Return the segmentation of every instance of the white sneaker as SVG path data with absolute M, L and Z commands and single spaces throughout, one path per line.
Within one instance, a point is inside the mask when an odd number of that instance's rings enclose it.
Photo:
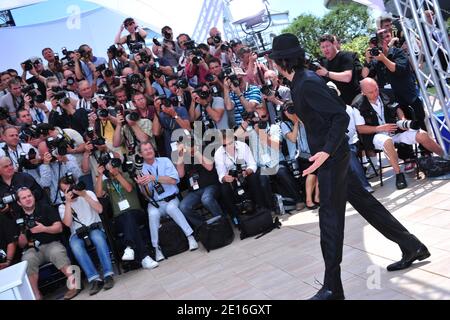
M 135 255 L 134 250 L 129 247 L 127 247 L 124 251 L 124 253 L 122 257 L 122 261 L 133 261 L 135 259 Z
M 190 251 L 194 251 L 194 250 L 198 249 L 198 244 L 193 235 L 187 237 L 189 244 L 189 249 Z
M 159 264 L 150 257 L 148 256 L 146 256 L 141 262 L 143 268 L 146 269 L 153 269 L 159 266 Z
M 366 179 L 370 179 L 376 176 L 377 173 L 374 170 L 371 165 L 370 165 L 366 167 Z M 377 166 L 375 166 L 375 170 L 378 171 L 379 169 L 379 167 Z
M 156 248 L 155 249 L 155 260 L 158 262 L 164 260 L 165 258 L 161 251 L 162 250 L 158 247 Z

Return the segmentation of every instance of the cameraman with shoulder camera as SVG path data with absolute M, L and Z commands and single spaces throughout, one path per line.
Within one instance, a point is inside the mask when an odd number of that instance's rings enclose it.
M 123 173 L 117 165 L 112 161 L 107 164 L 101 163 L 97 168 L 97 172 L 95 187 L 97 197 L 102 198 L 108 195 L 112 208 L 112 214 L 117 228 L 117 232 L 122 232 L 124 236 L 125 249 L 122 258 L 123 261 L 130 261 L 134 260 L 139 261 L 144 269 L 153 269 L 159 264 L 150 257 L 143 237 L 139 226 L 145 219 L 145 214 L 141 206 L 135 185 L 130 177 L 140 174 L 143 164 L 143 160 L 140 156 L 136 156 L 133 164 L 132 162 L 133 169 L 127 173 Z
M 18 241 L 19 246 L 24 249 L 22 261 L 28 261 L 27 274 L 36 299 L 41 301 L 42 297 L 38 287 L 39 266 L 47 262 L 51 262 L 69 278 L 73 276 L 70 268 L 71 264 L 70 259 L 68 258 L 66 249 L 60 241 L 60 237 L 63 230 L 62 224 L 56 209 L 50 206 L 41 204 L 36 202 L 35 197 L 32 190 L 22 186 L 17 192 L 17 204 L 22 208 L 23 226 Z M 68 290 L 64 296 L 64 300 L 69 300 L 75 297 L 80 291 L 76 287 Z
M 200 84 L 197 89 L 192 92 L 192 103 L 189 109 L 189 113 L 191 122 L 201 121 L 205 133 L 209 129 L 229 129 L 228 122 L 228 115 L 225 113 L 224 102 L 223 98 L 219 97 L 213 96 L 211 92 L 211 88 L 206 84 Z
M 245 79 L 246 74 L 241 68 L 234 68 L 229 75 L 225 77 L 224 94 L 225 106 L 227 111 L 234 111 L 234 121 L 230 120 L 230 121 L 235 123 L 231 127 L 235 125 L 239 126 L 243 120 L 242 114 L 246 111 L 247 113 L 254 112 L 258 106 L 262 103 L 262 96 L 259 87 L 249 84 Z
M 177 170 L 169 158 L 157 158 L 152 144 L 148 142 L 140 145 L 140 152 L 144 160 L 142 174 L 135 178 L 136 182 L 143 188 L 145 188 L 145 194 L 142 194 L 149 200 L 148 211 L 150 232 L 152 244 L 155 249 L 155 260 L 158 261 L 165 259 L 159 246 L 159 236 L 158 231 L 160 224 L 160 219 L 162 215 L 169 215 L 174 221 L 183 231 L 189 242 L 189 250 L 192 251 L 198 249 L 198 244 L 194 238 L 192 229 L 187 222 L 185 217 L 179 208 L 179 201 L 178 197 L 179 190 L 177 186 L 180 180 Z
M 59 180 L 59 188 L 64 193 L 65 203 L 61 204 L 58 209 L 61 220 L 64 225 L 70 228 L 71 234 L 69 240 L 70 247 L 75 257 L 85 274 L 88 281 L 91 285 L 89 295 L 96 295 L 103 288 L 107 290 L 111 289 L 114 285 L 113 275 L 114 275 L 110 254 L 110 250 L 99 214 L 104 210 L 93 191 L 87 191 L 75 180 L 66 176 Z M 103 276 L 102 279 L 87 251 L 87 247 L 92 245 L 94 246 L 102 268 Z
M 361 135 L 363 143 L 368 150 L 383 150 L 386 154 L 388 159 L 396 174 L 396 183 L 397 189 L 403 189 L 407 187 L 406 180 L 398 164 L 398 155 L 394 145 L 396 143 L 403 143 L 411 145 L 416 143 L 420 143 L 428 150 L 442 156 L 444 153 L 441 147 L 429 137 L 427 133 L 421 130 L 417 121 L 407 121 L 402 110 L 397 104 L 393 104 L 391 100 L 387 95 L 379 93 L 377 82 L 369 77 L 361 81 L 362 95 L 355 102 L 354 107 L 358 110 L 354 113 L 357 130 Z
M 41 179 L 41 186 L 50 190 L 50 198 L 52 205 L 59 205 L 63 201 L 59 189 L 58 181 L 66 175 L 73 175 L 77 180 L 82 176 L 82 171 L 75 158 L 71 155 L 66 154 L 63 145 L 59 141 L 57 145 L 47 140 L 40 143 L 38 148 L 41 159 L 43 159 L 43 163 L 39 168 Z

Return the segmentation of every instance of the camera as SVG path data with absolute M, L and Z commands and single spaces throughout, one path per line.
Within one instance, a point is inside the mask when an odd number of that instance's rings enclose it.
M 12 203 L 16 201 L 16 196 L 13 194 L 9 195 L 5 195 L 3 198 L 0 198 L 0 210 L 1 210 L 5 209 L 7 205 Z
M 25 71 L 29 71 L 33 69 L 33 64 L 31 60 L 30 59 L 23 62 Z
M 177 80 L 176 85 L 178 88 L 183 89 L 183 90 L 188 88 L 189 85 L 187 79 L 183 78 L 181 78 Z
M 119 158 L 115 158 L 113 153 L 111 152 L 107 153 L 105 153 L 101 154 L 97 161 L 99 165 L 105 167 L 106 169 L 107 164 L 111 162 L 111 166 L 114 168 L 120 168 L 122 164 L 120 159 Z
M 223 51 L 227 51 L 231 48 L 230 46 L 226 44 L 222 44 L 220 47 L 220 50 Z
M 66 91 L 61 91 L 54 94 L 54 99 L 58 100 L 58 101 L 64 105 L 69 105 L 71 102 L 70 97 Z
M 313 58 L 310 54 L 306 53 L 305 56 L 305 64 L 306 68 L 314 72 L 321 68 L 322 66 L 319 60 L 315 58 Z
M 261 93 L 267 96 L 272 96 L 274 94 L 273 91 L 273 84 L 271 80 L 267 80 L 265 84 L 263 85 L 261 89 Z
M 116 45 L 112 45 L 107 49 L 107 53 L 110 53 L 111 54 L 113 59 L 118 58 L 120 56 L 119 51 Z
M 36 219 L 34 215 L 26 215 L 25 218 L 25 225 L 27 229 L 31 229 L 37 226 Z
M 31 170 L 35 169 L 39 167 L 39 164 L 32 164 L 31 161 L 36 159 L 36 155 L 37 155 L 36 151 L 32 148 L 31 148 L 28 153 L 28 154 L 23 152 L 19 154 L 18 163 L 19 167 L 17 171 L 22 172 L 23 168 L 28 169 L 26 170 Z
M 202 56 L 200 55 L 195 55 L 192 59 L 192 63 L 196 65 L 197 65 L 201 62 L 202 58 Z
M 379 56 L 382 51 L 382 49 L 378 47 L 374 47 L 370 49 L 369 52 L 372 57 L 377 56 Z
M 220 97 L 220 95 L 221 95 L 219 90 L 217 86 L 216 85 L 212 85 L 214 86 L 211 86 L 211 93 L 213 97 Z
M 67 151 L 68 147 L 75 148 L 73 140 L 68 140 L 63 134 L 59 134 L 55 137 L 49 137 L 46 139 L 46 143 L 49 150 L 51 154 L 55 156 L 59 155 L 62 156 L 67 155 Z
M 257 57 L 260 58 L 267 56 L 265 55 L 270 55 L 272 52 L 271 48 L 270 50 L 268 50 L 260 52 L 257 53 Z
M 296 159 L 289 159 L 288 161 L 287 159 L 287 164 L 290 171 L 293 175 L 295 179 L 300 179 L 301 177 L 301 173 L 302 173 L 300 169 L 299 165 Z
M 130 121 L 136 122 L 140 120 L 140 115 L 139 113 L 135 111 L 132 111 L 127 113 L 126 118 L 129 122 Z
M 294 104 L 293 101 L 286 101 L 283 105 L 283 111 L 287 111 L 287 113 L 291 114 L 295 114 Z
M 213 82 L 215 79 L 214 75 L 211 74 L 207 74 L 205 78 L 206 81 L 209 82 Z
M 218 44 L 222 42 L 221 36 L 219 35 L 215 35 L 217 36 L 213 36 L 212 39 L 215 44 Z
M 194 50 L 196 46 L 195 41 L 193 40 L 191 40 L 186 42 L 185 41 L 184 46 L 185 46 L 187 50 Z
M 38 87 L 36 83 L 32 83 L 34 84 L 31 84 L 22 88 L 21 91 L 22 93 L 26 95 L 28 94 L 30 97 L 35 96 L 38 94 L 33 91 L 36 89 L 38 89 Z
M 156 46 L 162 46 L 162 45 L 155 36 L 152 40 L 153 42 Z
M 110 76 L 111 78 L 114 74 L 114 73 L 111 69 L 106 69 L 104 72 L 104 76 L 109 78 Z
M 124 163 L 123 170 L 124 172 L 128 172 L 130 178 L 133 179 L 141 175 L 143 166 L 144 164 L 144 158 L 137 154 L 135 156 L 134 163 L 131 161 L 127 161 Z
M 419 130 L 420 128 L 418 121 L 410 120 L 400 120 L 396 122 L 397 127 L 403 130 L 408 130 L 410 129 L 415 130 Z
M 205 100 L 209 98 L 210 96 L 210 91 L 204 91 L 200 88 L 194 91 L 200 98 Z
M 7 254 L 3 251 L 5 250 L 0 249 L 0 263 L 2 263 L 6 262 L 7 256 Z
M 128 85 L 138 84 L 142 82 L 142 76 L 139 74 L 129 74 L 126 79 Z
M 233 74 L 233 71 L 231 67 L 227 66 L 226 68 L 225 66 L 221 72 L 218 77 L 220 79 L 218 80 L 224 81 L 225 78 L 228 77 L 232 74 Z
M 68 77 L 66 80 L 67 85 L 70 86 L 74 85 L 75 83 L 75 78 L 71 77 Z
M 139 60 L 143 63 L 149 63 L 151 59 L 151 56 L 147 54 L 148 53 L 144 50 L 140 50 L 142 51 L 139 51 L 139 53 L 141 60 Z
M 102 72 L 106 70 L 107 68 L 106 64 L 102 64 L 98 66 L 97 65 L 96 70 L 98 72 Z
M 88 247 L 92 246 L 92 243 L 89 237 L 90 230 L 89 227 L 85 226 L 83 226 L 75 230 L 76 234 L 78 238 L 83 240 L 85 244 L 86 247 Z
M 143 44 L 139 42 L 135 43 L 133 43 L 129 44 L 129 49 L 132 54 L 136 54 L 139 53 L 140 50 L 143 49 Z
M 237 75 L 235 74 L 233 74 L 228 77 L 229 78 L 231 82 L 234 87 L 239 87 L 241 83 L 241 82 Z
M 94 139 L 95 133 L 95 129 L 92 127 L 88 127 L 86 132 L 86 136 L 92 141 Z
M 99 118 L 108 118 L 109 116 L 109 110 L 105 109 L 102 109 L 98 110 L 97 114 Z
M 38 126 L 33 124 L 34 125 L 25 125 L 21 130 L 19 136 L 20 140 L 27 142 L 28 141 L 31 139 L 35 139 L 39 138 L 42 133 L 39 127 Z

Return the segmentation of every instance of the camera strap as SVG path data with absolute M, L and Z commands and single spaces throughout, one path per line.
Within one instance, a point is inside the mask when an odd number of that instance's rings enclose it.
M 55 198 L 54 199 L 53 204 L 55 204 L 58 198 L 60 189 L 59 183 L 61 176 L 61 164 L 62 166 L 61 162 L 58 161 L 58 174 L 57 185 L 57 189 L 55 194 Z
M 72 214 L 73 220 L 79 224 L 83 227 L 87 227 L 86 225 L 81 222 L 78 218 L 78 215 L 75 210 L 71 207 Z

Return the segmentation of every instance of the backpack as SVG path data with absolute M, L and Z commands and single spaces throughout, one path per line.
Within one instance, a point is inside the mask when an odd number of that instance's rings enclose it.
M 444 159 L 440 157 L 421 157 L 423 158 L 418 158 L 417 161 L 420 171 L 424 172 L 424 174 L 428 177 L 437 177 L 445 175 L 450 173 L 450 161 Z
M 234 238 L 234 232 L 231 225 L 229 221 L 226 217 L 221 216 L 217 216 L 210 219 L 206 221 L 199 227 L 198 232 L 199 239 L 208 252 L 211 250 L 217 249 L 228 245 L 233 242 Z
M 165 217 L 161 219 L 159 230 L 159 245 L 163 254 L 166 258 L 172 256 L 173 256 L 188 250 L 189 248 L 188 241 L 186 236 L 182 230 L 176 223 L 174 220 L 168 217 Z
M 273 219 L 270 211 L 266 209 L 262 208 L 257 208 L 253 213 L 243 215 L 239 215 L 239 225 L 241 232 L 240 236 L 241 240 L 248 237 L 257 236 L 256 239 L 257 239 L 272 231 L 273 229 L 282 227 L 278 217 Z

